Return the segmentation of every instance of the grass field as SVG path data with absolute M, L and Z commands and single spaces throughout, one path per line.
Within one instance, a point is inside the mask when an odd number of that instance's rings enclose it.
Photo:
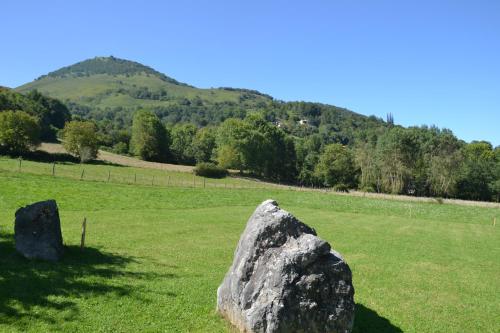
M 21 167 L 19 160 L 5 157 L 0 157 L 0 170 L 41 175 L 54 175 L 55 178 L 67 178 L 80 180 L 142 185 L 150 185 L 166 187 L 174 186 L 191 187 L 208 187 L 231 188 L 240 187 L 251 188 L 276 187 L 270 183 L 259 182 L 236 177 L 227 177 L 223 179 L 211 179 L 195 176 L 190 172 L 184 172 L 166 169 L 166 170 L 147 168 L 132 167 L 106 163 L 101 161 L 96 161 L 101 164 L 84 164 L 69 162 L 46 163 L 26 160 L 21 161 Z M 120 155 L 108 153 L 109 155 L 118 156 Z M 127 158 L 132 160 L 139 161 L 138 159 Z
M 254 189 L 170 187 L 83 181 L 69 177 L 57 177 L 35 172 L 41 168 L 50 169 L 50 164 L 27 162 L 24 174 L 1 167 L 14 160 L 0 160 L 0 330 L 4 332 L 230 332 L 230 328 L 215 312 L 216 290 L 232 261 L 233 252 L 247 219 L 258 204 L 265 199 L 275 198 L 282 207 L 316 229 L 319 235 L 343 254 L 352 269 L 357 303 L 355 332 L 500 332 L 500 238 L 498 228 L 492 225 L 493 218 L 500 218 L 500 209 L 445 204 L 395 201 L 312 192 L 299 192 L 268 188 Z M 13 242 L 13 217 L 16 209 L 29 203 L 50 198 L 57 199 L 67 251 L 63 261 L 58 264 L 27 261 L 15 253 Z M 84 215 L 88 220 L 87 247 L 83 252 L 78 249 L 81 224 Z M 108 166 L 94 165 L 95 171 L 107 176 Z

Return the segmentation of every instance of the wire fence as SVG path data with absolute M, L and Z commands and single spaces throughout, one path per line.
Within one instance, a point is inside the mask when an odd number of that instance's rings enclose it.
M 37 162 L 19 159 L 0 158 L 0 170 L 12 172 L 24 173 L 41 175 L 85 181 L 94 181 L 108 183 L 145 185 L 149 186 L 170 187 L 199 188 L 253 189 L 274 188 L 282 188 L 287 186 L 249 180 L 231 176 L 221 179 L 216 179 L 201 177 L 185 172 L 168 171 L 144 169 L 112 165 L 78 164 L 63 162 L 46 163 L 42 162 Z
M 200 177 L 188 172 L 172 171 L 150 169 L 104 164 L 78 164 L 67 162 L 60 162 L 50 163 L 0 157 L 0 170 L 72 179 L 83 181 L 93 181 L 106 183 L 166 187 L 201 188 L 240 189 L 277 189 L 297 191 L 310 191 L 368 198 L 403 201 L 442 203 L 495 208 L 500 208 L 500 203 L 435 198 L 360 192 L 359 191 L 337 192 L 327 188 L 318 188 L 298 186 L 292 186 L 230 176 L 222 179 L 216 179 Z

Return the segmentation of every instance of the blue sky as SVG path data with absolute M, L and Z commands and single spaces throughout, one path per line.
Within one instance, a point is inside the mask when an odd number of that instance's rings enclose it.
M 234 1 L 146 1 L 36 1 L 2 1 L 0 16 L 2 36 L 0 58 L 0 85 L 16 87 L 52 70 L 92 57 L 111 55 L 141 62 L 181 81 L 200 87 L 229 86 L 256 89 L 283 100 L 315 101 L 346 107 L 358 113 L 383 117 L 389 112 L 393 114 L 396 122 L 405 126 L 426 124 L 449 128 L 463 140 L 484 139 L 500 146 L 500 0 L 386 1 L 382 0 Z

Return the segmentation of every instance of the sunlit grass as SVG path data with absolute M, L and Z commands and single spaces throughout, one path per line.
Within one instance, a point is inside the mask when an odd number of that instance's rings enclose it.
M 493 217 L 500 217 L 499 209 L 414 202 L 404 202 L 312 192 L 301 192 L 271 189 L 247 189 L 171 187 L 84 181 L 67 177 L 3 171 L 2 163 L 15 163 L 0 159 L 0 332 L 229 332 L 229 327 L 215 312 L 216 290 L 231 263 L 234 249 L 247 219 L 258 203 L 269 198 L 277 199 L 280 205 L 317 230 L 318 234 L 344 255 L 353 272 L 357 306 L 355 332 L 499 332 L 500 256 L 498 227 L 492 227 Z M 60 210 L 64 240 L 68 248 L 64 261 L 56 264 L 26 261 L 15 253 L 12 240 L 14 211 L 33 201 L 56 198 Z M 78 249 L 82 217 L 88 218 L 87 249 L 82 252 Z M 101 172 L 105 178 L 109 166 L 92 165 L 88 172 Z M 50 168 L 50 164 L 25 162 L 26 168 Z M 129 168 L 111 167 L 118 174 Z M 80 165 L 68 165 L 70 173 Z M 150 175 L 158 170 L 140 170 Z
M 80 180 L 143 185 L 149 185 L 167 187 L 171 186 L 192 187 L 212 187 L 231 188 L 235 187 L 258 188 L 273 185 L 234 177 L 227 177 L 223 179 L 210 179 L 196 176 L 188 172 L 183 172 L 132 167 L 108 164 L 83 164 L 67 162 L 46 163 L 26 160 L 20 161 L 16 159 L 4 157 L 0 157 L 0 170 L 24 173 L 43 175 Z

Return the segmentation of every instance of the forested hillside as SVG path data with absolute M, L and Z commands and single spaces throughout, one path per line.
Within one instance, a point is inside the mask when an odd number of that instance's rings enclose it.
M 58 100 L 41 94 L 36 91 L 31 91 L 24 95 L 16 92 L 8 88 L 0 87 L 0 111 L 22 111 L 35 118 L 39 121 L 41 135 L 41 139 L 47 141 L 55 141 L 58 130 L 63 128 L 66 122 L 70 120 L 71 116 L 69 110 L 63 103 Z
M 373 116 L 367 117 L 339 107 L 312 102 L 286 102 L 275 100 L 270 96 L 253 90 L 229 88 L 200 89 L 180 82 L 139 63 L 110 57 L 97 57 L 54 71 L 16 89 L 27 96 L 9 94 L 0 110 L 19 109 L 31 114 L 43 114 L 48 111 L 34 111 L 41 102 L 50 111 L 61 100 L 68 107 L 75 121 L 60 136 L 73 143 L 73 153 L 81 158 L 82 139 L 121 154 L 132 154 L 143 159 L 184 164 L 211 163 L 272 180 L 310 186 L 334 187 L 338 190 L 359 189 L 366 191 L 498 201 L 500 197 L 500 148 L 483 141 L 467 143 L 455 137 L 451 131 L 427 126 L 405 128 L 395 125 L 392 114 L 385 121 Z M 53 135 L 61 124 L 51 125 Z M 46 123 L 46 116 L 40 116 L 41 122 Z M 16 95 L 17 104 L 9 102 Z M 96 152 L 96 146 L 89 150 Z

